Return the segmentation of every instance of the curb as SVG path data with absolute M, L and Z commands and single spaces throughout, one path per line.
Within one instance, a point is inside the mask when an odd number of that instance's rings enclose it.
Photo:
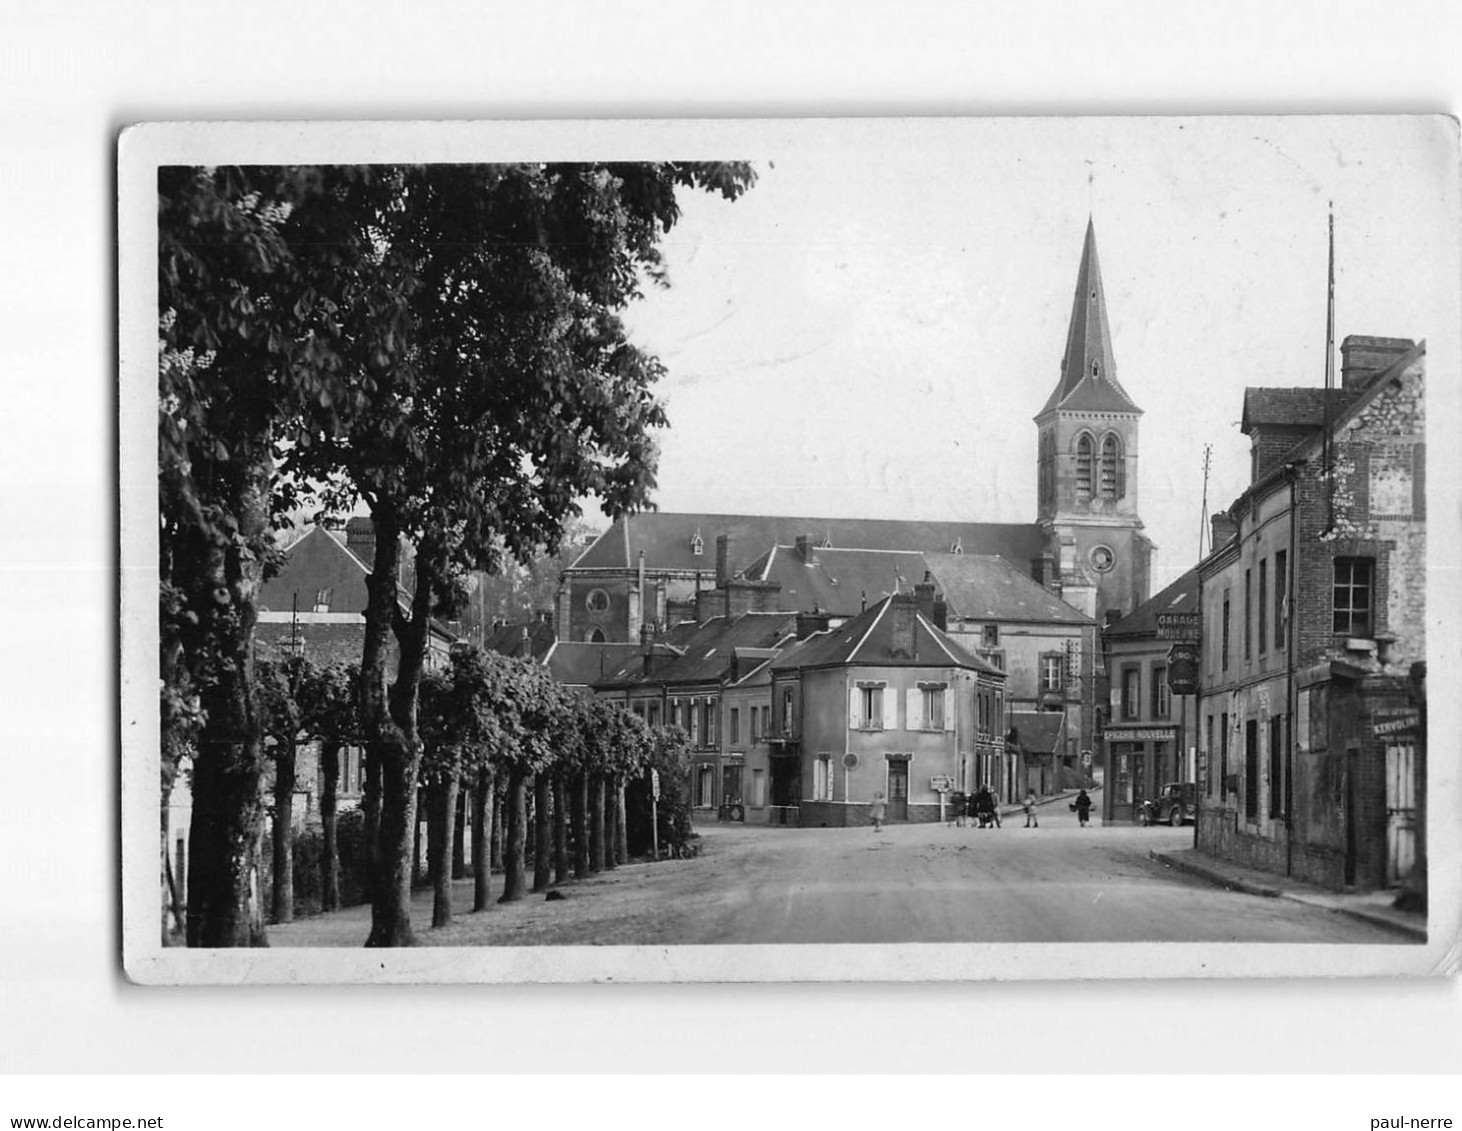
M 1194 876 L 1226 889 L 1267 898 L 1282 898 L 1289 901 L 1347 916 L 1424 943 L 1429 938 L 1425 926 L 1409 923 L 1366 908 L 1338 905 L 1322 898 L 1317 899 L 1298 892 L 1286 891 L 1277 887 L 1252 883 L 1189 859 L 1174 856 L 1152 849 L 1148 856 L 1157 863 Z

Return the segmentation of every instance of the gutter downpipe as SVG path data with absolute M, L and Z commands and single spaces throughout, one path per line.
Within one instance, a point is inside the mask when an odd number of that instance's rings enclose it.
M 1284 465 L 1290 488 L 1290 529 L 1288 565 L 1289 576 L 1286 580 L 1285 617 L 1287 656 L 1287 705 L 1288 721 L 1286 737 L 1286 757 L 1284 779 L 1285 794 L 1286 876 L 1293 876 L 1293 767 L 1295 736 L 1295 715 L 1296 707 L 1294 677 L 1295 653 L 1295 619 L 1291 612 L 1295 605 L 1294 579 L 1297 573 L 1296 551 L 1298 518 L 1297 501 L 1297 471 L 1294 463 Z

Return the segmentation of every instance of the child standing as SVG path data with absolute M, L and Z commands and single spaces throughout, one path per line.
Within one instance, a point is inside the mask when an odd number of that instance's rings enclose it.
M 871 803 L 869 812 L 875 832 L 881 831 L 885 810 L 884 793 L 878 792 Z
M 1038 820 L 1036 814 L 1036 798 L 1033 791 L 1029 789 L 1023 804 L 1026 820 L 1025 828 L 1031 828 L 1038 827 Z

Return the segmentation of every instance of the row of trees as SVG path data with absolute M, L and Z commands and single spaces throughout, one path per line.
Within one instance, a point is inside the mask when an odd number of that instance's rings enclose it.
M 252 875 L 263 818 L 264 711 L 252 648 L 259 590 L 273 560 L 278 519 L 311 498 L 332 514 L 367 508 L 376 532 L 355 701 L 373 798 L 370 946 L 410 945 L 409 888 L 417 788 L 425 745 L 418 718 L 430 620 L 460 611 L 470 573 L 557 549 L 564 523 L 579 516 L 579 499 L 596 497 L 609 517 L 648 505 L 657 461 L 653 434 L 666 420 L 652 389 L 662 365 L 629 341 L 620 314 L 648 280 L 665 281 L 657 244 L 678 217 L 677 191 L 706 188 L 734 201 L 755 179 L 748 165 L 672 163 L 164 168 L 159 171 L 159 450 L 163 787 L 168 790 L 182 757 L 191 755 L 194 810 L 190 841 L 187 940 L 197 947 L 262 943 Z M 410 591 L 397 583 L 403 544 L 415 560 Z M 521 790 L 538 757 L 530 753 L 515 787 Z
M 464 645 L 454 649 L 450 669 L 423 675 L 419 722 L 423 745 L 421 780 L 427 800 L 428 874 L 434 890 L 433 927 L 446 926 L 452 918 L 451 887 L 460 791 L 468 792 L 475 912 L 492 905 L 489 845 L 501 837 L 503 889 L 498 902 L 518 901 L 529 889 L 526 867 L 531 811 L 533 892 L 625 863 L 629 858 L 627 783 L 654 768 L 672 794 L 681 795 L 687 786 L 689 738 L 677 728 L 651 730 L 639 717 L 592 695 L 556 684 L 541 665 Z M 270 918 L 278 924 L 294 918 L 293 801 L 299 778 L 299 751 L 303 743 L 318 743 L 321 835 L 320 872 L 321 910 L 340 907 L 337 820 L 341 749 L 359 741 L 353 666 L 319 667 L 300 655 L 256 661 L 267 750 L 273 759 Z M 369 776 L 362 803 L 367 845 L 373 843 L 380 817 L 380 797 Z M 668 802 L 657 832 L 661 845 L 679 844 L 687 830 L 677 825 L 677 804 Z M 501 814 L 504 830 L 493 829 L 494 814 Z M 368 876 L 376 862 L 364 860 Z

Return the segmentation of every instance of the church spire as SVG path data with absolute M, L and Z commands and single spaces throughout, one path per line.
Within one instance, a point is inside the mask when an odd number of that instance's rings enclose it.
M 1141 412 L 1117 380 L 1093 222 L 1089 217 L 1079 270 L 1060 380 L 1042 410 L 1041 415 L 1058 408 L 1086 411 Z

